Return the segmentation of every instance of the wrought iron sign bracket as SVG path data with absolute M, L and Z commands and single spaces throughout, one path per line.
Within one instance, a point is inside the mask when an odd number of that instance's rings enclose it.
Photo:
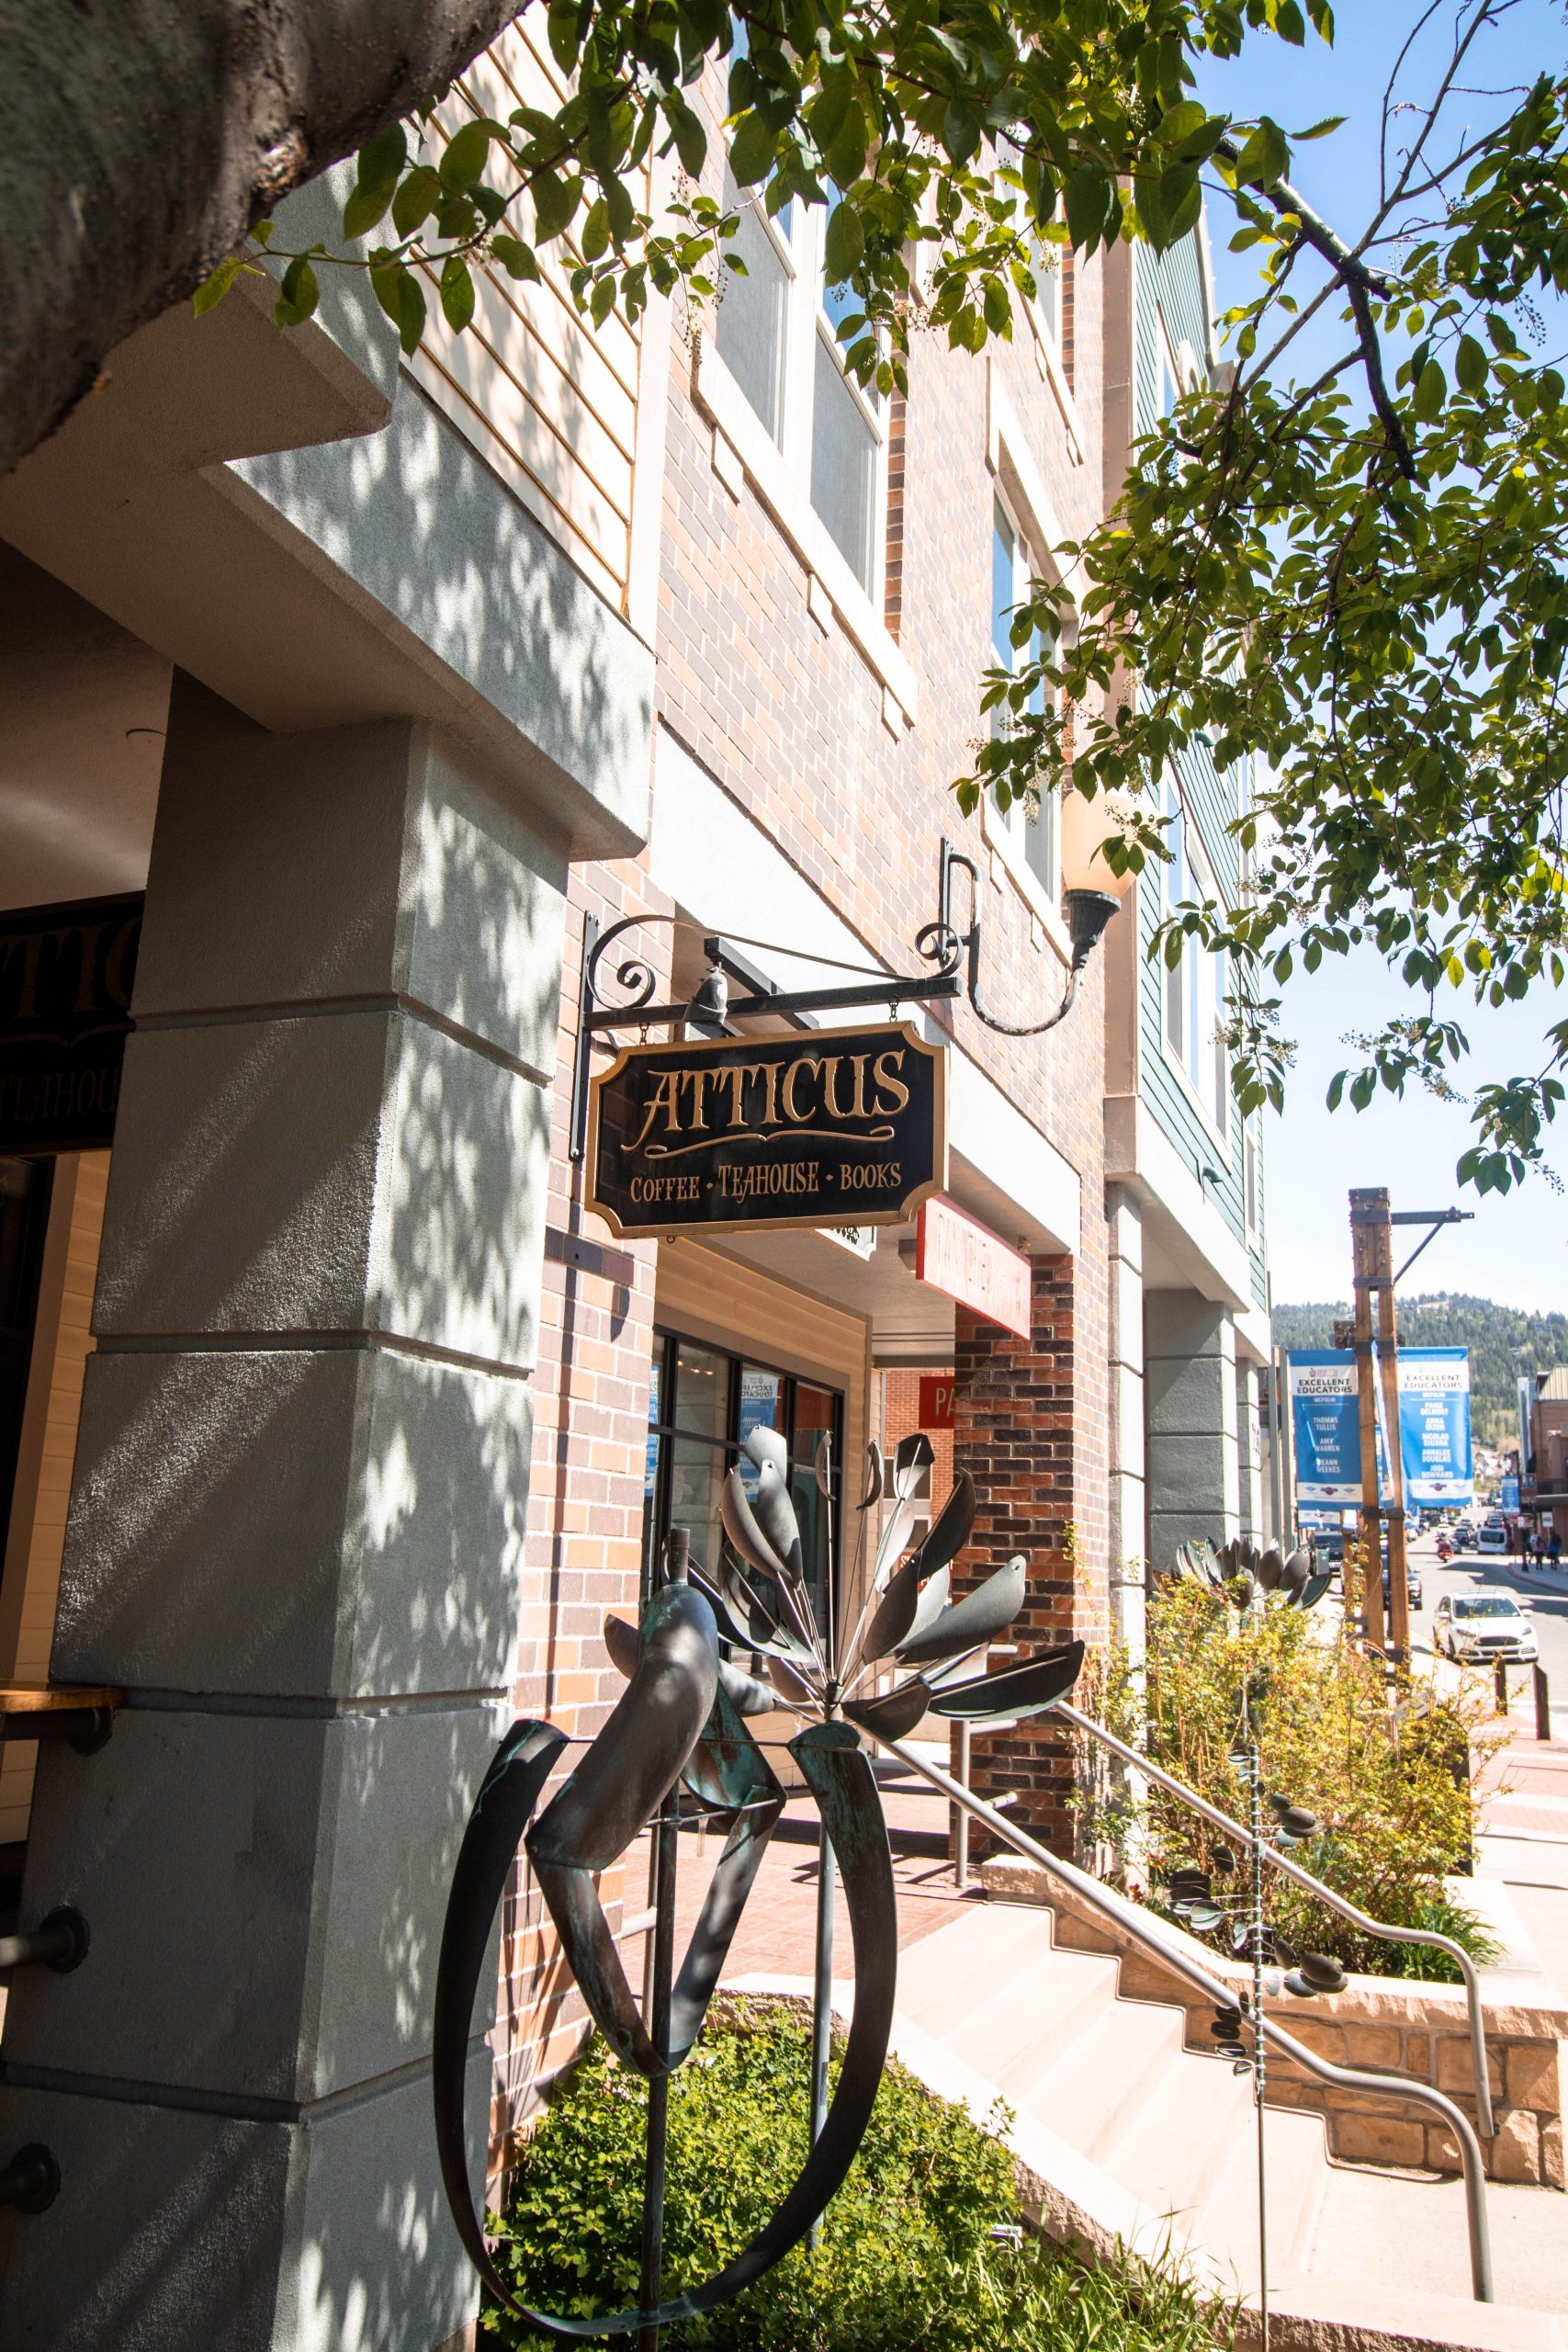
M 584 919 L 570 1146 L 570 1159 L 580 1163 L 585 1156 L 591 1056 L 595 1039 L 620 1030 L 690 1024 L 714 1038 L 732 1035 L 732 1022 L 765 1015 L 810 1025 L 810 1015 L 885 1006 L 895 1019 L 901 1005 L 956 999 L 964 991 L 959 968 L 962 944 L 942 915 L 918 933 L 914 948 L 929 968 L 917 973 L 880 973 L 871 967 L 842 966 L 847 979 L 802 989 L 781 989 L 739 951 L 741 944 L 716 933 L 701 933 L 709 969 L 694 998 L 656 1002 L 657 975 L 646 958 L 629 954 L 614 968 L 614 980 L 626 994 L 620 1003 L 606 1003 L 602 997 L 603 961 L 613 945 L 632 931 L 660 923 L 679 932 L 696 929 L 680 917 L 638 913 L 622 919 L 602 933 L 592 916 Z M 779 952 L 809 956 L 809 951 L 780 948 Z

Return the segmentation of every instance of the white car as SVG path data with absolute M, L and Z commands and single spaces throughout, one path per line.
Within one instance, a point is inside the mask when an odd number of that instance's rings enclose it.
M 1479 1554 L 1506 1554 L 1507 1549 L 1507 1538 L 1506 1527 L 1499 1523 L 1483 1525 L 1476 1539 L 1475 1548 Z
M 1438 1605 L 1433 1624 L 1434 1645 L 1457 1662 L 1485 1663 L 1500 1658 L 1511 1662 L 1534 1662 L 1539 1655 L 1537 1640 L 1531 1625 L 1510 1595 L 1493 1592 L 1472 1592 L 1445 1596 Z

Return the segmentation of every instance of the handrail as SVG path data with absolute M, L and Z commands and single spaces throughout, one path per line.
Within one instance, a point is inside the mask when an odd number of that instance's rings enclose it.
M 1084 1871 L 1053 1853 L 936 1764 L 902 1741 L 882 1736 L 866 1725 L 883 1747 L 988 1827 L 992 1834 L 1073 1889 L 1080 1897 L 1190 1983 L 1218 2008 L 1235 2008 L 1235 1990 L 1212 1978 L 1162 1933 L 1147 1915 Z M 1481 2149 L 1474 2130 L 1461 2109 L 1441 2092 L 1406 2077 L 1372 2075 L 1337 2065 L 1303 2045 L 1265 2014 L 1244 2020 L 1312 2075 L 1338 2087 L 1409 2099 L 1438 2113 L 1453 2132 L 1459 2146 L 1465 2187 L 1473 2297 L 1480 2302 L 1493 2301 L 1492 2268 Z
M 1266 1844 L 1260 1849 L 1266 1861 L 1369 1935 L 1390 1941 L 1415 1943 L 1443 1950 L 1458 1962 L 1465 1983 L 1479 2128 L 1483 2136 L 1492 2138 L 1496 2129 L 1491 2101 L 1481 1992 L 1473 1962 L 1462 1946 L 1438 1932 L 1397 1927 L 1377 1921 L 1274 1847 Z M 1052 1712 L 1089 1735 L 1219 1829 L 1250 1846 L 1250 1831 L 1110 1731 L 1064 1701 L 1056 1702 Z

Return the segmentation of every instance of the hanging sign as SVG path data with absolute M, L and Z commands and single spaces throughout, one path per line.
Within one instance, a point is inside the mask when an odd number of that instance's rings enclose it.
M 923 1430 L 953 1430 L 955 1426 L 954 1402 L 956 1387 L 955 1376 L 951 1373 L 938 1375 L 921 1375 L 919 1380 L 918 1407 L 919 1425 Z
M 1397 1351 L 1401 1459 L 1406 1504 L 1416 1508 L 1473 1500 L 1468 1353 L 1464 1349 L 1401 1349 Z M 1359 1505 L 1361 1494 L 1359 1427 L 1355 1355 L 1346 1351 L 1292 1351 L 1288 1358 L 1299 1504 Z M 1387 1490 L 1385 1440 L 1381 1380 L 1377 1386 L 1379 1491 Z
M 588 1155 L 590 1205 L 622 1237 L 844 1225 L 872 1226 L 902 1220 L 946 1182 L 945 1057 L 905 1023 L 874 1027 L 628 1047 L 592 1081 Z
M 916 1275 L 979 1315 L 1028 1340 L 1032 1334 L 1032 1261 L 947 1199 L 931 1199 L 921 1209 L 916 1245 Z
M 0 912 L 0 1153 L 51 1154 L 105 1147 L 112 1142 L 143 907 L 141 893 Z

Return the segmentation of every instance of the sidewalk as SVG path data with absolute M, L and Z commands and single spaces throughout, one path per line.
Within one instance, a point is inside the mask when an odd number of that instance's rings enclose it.
M 1455 1555 L 1458 1560 L 1499 1566 L 1520 1589 L 1568 1594 L 1568 1568 L 1528 1566 L 1516 1555 L 1481 1554 L 1463 1552 Z

